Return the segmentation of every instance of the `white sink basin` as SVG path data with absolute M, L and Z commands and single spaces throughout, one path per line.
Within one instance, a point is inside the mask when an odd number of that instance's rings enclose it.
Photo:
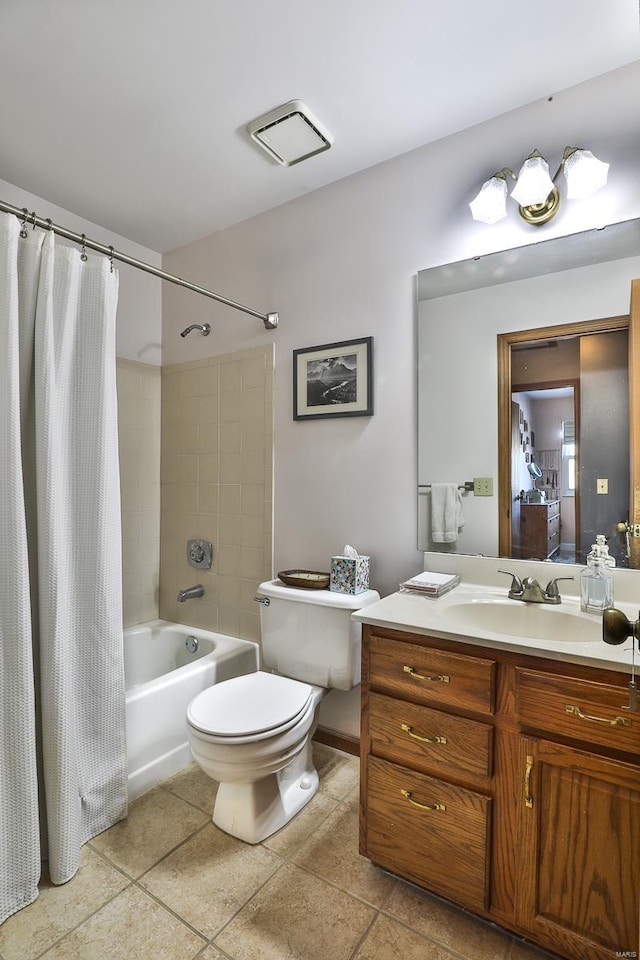
M 602 620 L 581 612 L 577 609 L 565 610 L 561 605 L 542 604 L 508 600 L 478 599 L 459 603 L 454 602 L 441 611 L 441 616 L 449 623 L 452 630 L 473 634 L 474 630 L 536 640 L 555 641 L 559 643 L 581 643 L 602 640 Z

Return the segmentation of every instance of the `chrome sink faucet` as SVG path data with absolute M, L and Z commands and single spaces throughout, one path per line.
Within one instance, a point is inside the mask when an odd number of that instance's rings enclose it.
M 560 580 L 573 580 L 575 577 L 559 577 L 551 579 L 544 590 L 535 578 L 527 577 L 522 580 L 515 574 L 509 571 L 499 570 L 497 571 L 512 577 L 512 583 L 508 593 L 508 598 L 525 602 L 552 604 L 561 604 L 561 596 L 557 585 Z

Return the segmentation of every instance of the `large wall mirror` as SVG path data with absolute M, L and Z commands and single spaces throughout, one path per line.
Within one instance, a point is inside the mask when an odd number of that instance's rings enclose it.
M 640 566 L 640 499 L 637 373 L 640 369 L 640 280 L 640 229 L 639 219 L 423 271 L 418 276 L 418 546 L 421 550 L 582 563 L 597 532 L 606 534 L 618 566 Z M 436 540 L 432 496 L 434 484 L 448 484 L 460 491 L 460 512 L 454 536 L 445 543 Z M 488 482 L 472 489 L 476 477 Z

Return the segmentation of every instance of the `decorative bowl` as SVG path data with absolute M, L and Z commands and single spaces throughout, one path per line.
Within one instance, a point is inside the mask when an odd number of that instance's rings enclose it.
M 330 574 L 326 572 L 322 572 L 307 570 L 293 569 L 278 572 L 277 577 L 286 585 L 299 588 L 314 589 L 328 589 L 330 581 Z

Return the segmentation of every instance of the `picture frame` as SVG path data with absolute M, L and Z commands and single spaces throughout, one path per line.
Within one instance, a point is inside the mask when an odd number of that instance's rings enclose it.
M 304 420 L 373 415 L 373 336 L 297 349 L 293 351 L 293 420 Z

